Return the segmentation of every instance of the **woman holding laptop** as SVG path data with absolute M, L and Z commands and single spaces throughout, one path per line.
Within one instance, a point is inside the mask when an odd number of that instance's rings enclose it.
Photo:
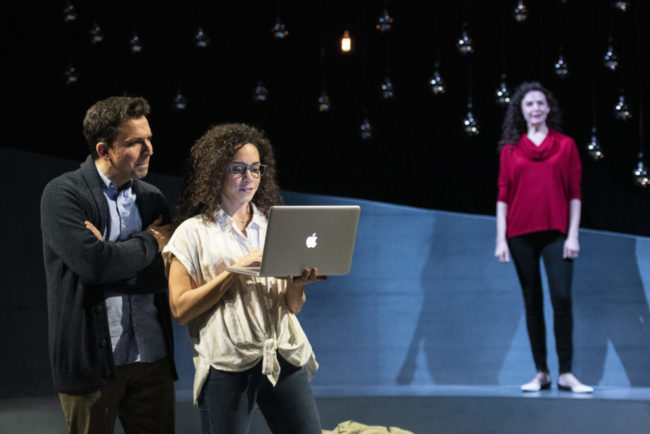
M 250 277 L 226 271 L 228 266 L 248 266 L 260 263 L 270 207 L 280 200 L 272 147 L 262 132 L 246 124 L 222 124 L 211 128 L 192 147 L 180 197 L 178 222 L 181 222 L 163 252 L 169 280 L 169 294 L 172 313 L 180 324 L 186 324 L 192 342 L 195 368 L 194 403 L 200 407 L 203 433 L 248 433 L 254 404 L 258 405 L 273 433 L 321 433 L 320 418 L 308 380 L 318 368 L 311 346 L 296 317 L 305 302 L 304 284 L 325 278 L 314 269 L 305 269 L 300 277 L 283 279 Z

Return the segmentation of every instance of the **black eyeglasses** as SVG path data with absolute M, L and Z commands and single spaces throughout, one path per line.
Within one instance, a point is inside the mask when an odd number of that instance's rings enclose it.
M 247 171 L 250 171 L 252 178 L 258 178 L 264 174 L 267 166 L 264 164 L 259 164 L 249 165 L 242 163 L 234 163 L 229 165 L 230 172 L 235 178 L 243 177 Z

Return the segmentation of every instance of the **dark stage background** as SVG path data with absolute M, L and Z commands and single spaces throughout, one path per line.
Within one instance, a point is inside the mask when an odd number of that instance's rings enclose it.
M 526 21 L 517 24 L 512 15 L 516 1 L 476 1 L 387 2 L 395 27 L 385 35 L 374 28 L 385 1 L 207 1 L 165 2 L 73 0 L 78 19 L 65 24 L 62 12 L 64 1 L 2 3 L 4 70 L 5 129 L 1 145 L 82 161 L 87 151 L 81 133 L 81 120 L 90 103 L 113 94 L 143 95 L 151 101 L 155 151 L 152 170 L 178 176 L 191 144 L 212 124 L 227 121 L 249 121 L 266 130 L 277 150 L 281 186 L 287 190 L 367 199 L 433 209 L 492 215 L 494 208 L 498 159 L 496 148 L 503 109 L 495 103 L 494 92 L 504 71 L 511 87 L 524 80 L 541 80 L 558 98 L 565 113 L 564 132 L 575 138 L 583 160 L 583 227 L 650 236 L 648 192 L 634 185 L 633 175 L 642 141 L 642 123 L 649 118 L 640 112 L 649 92 L 640 79 L 649 75 L 646 19 L 650 18 L 648 2 L 632 1 L 627 14 L 613 8 L 611 0 L 524 1 L 530 13 Z M 470 93 L 481 132 L 477 137 L 465 137 L 462 126 Z M 592 162 L 585 150 L 595 118 L 605 159 Z M 474 54 L 463 58 L 454 47 L 465 20 L 474 43 Z M 633 117 L 625 123 L 614 119 L 613 108 L 623 86 Z M 427 86 L 437 59 L 448 89 L 444 95 L 433 95 Z M 622 66 L 616 73 L 606 70 L 601 61 L 610 36 Z M 396 89 L 394 100 L 383 100 L 378 85 L 388 73 Z M 347 56 L 338 51 L 338 37 L 349 28 L 355 49 Z M 321 90 L 326 89 L 333 105 L 329 113 L 318 113 L 316 100 Z M 278 16 L 288 26 L 289 37 L 275 40 L 270 30 Z M 561 51 L 571 72 L 563 79 L 554 74 L 553 66 Z M 362 141 L 358 131 L 365 112 L 373 128 L 373 140 Z M 200 24 L 212 40 L 206 48 L 196 48 L 193 37 Z M 89 28 L 96 19 L 106 39 L 96 46 L 90 43 Z M 269 100 L 258 104 L 251 96 L 259 80 L 269 89 Z M 127 41 L 136 30 L 143 43 L 142 53 L 131 54 Z M 63 72 L 71 62 L 78 70 L 78 82 L 67 86 Z M 172 103 L 178 89 L 188 98 L 188 109 L 178 112 Z

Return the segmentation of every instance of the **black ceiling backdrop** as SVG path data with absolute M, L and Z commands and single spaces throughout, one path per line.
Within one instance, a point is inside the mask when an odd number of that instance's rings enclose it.
M 5 69 L 6 132 L 2 145 L 81 160 L 87 152 L 81 133 L 82 114 L 94 101 L 115 94 L 143 95 L 151 101 L 155 151 L 152 169 L 179 176 L 190 146 L 210 125 L 227 121 L 246 121 L 265 129 L 276 149 L 280 181 L 284 189 L 362 198 L 443 210 L 493 214 L 498 166 L 496 148 L 503 109 L 494 102 L 494 92 L 504 71 L 511 87 L 524 80 L 540 80 L 556 94 L 564 111 L 564 132 L 575 138 L 583 160 L 583 227 L 650 235 L 650 193 L 634 185 L 632 175 L 640 145 L 640 109 L 646 104 L 646 128 L 648 91 L 640 78 L 649 76 L 646 21 L 650 18 L 648 2 L 633 1 L 626 15 L 614 9 L 610 0 L 525 1 L 530 16 L 520 24 L 511 15 L 517 1 L 392 1 L 387 4 L 395 21 L 392 31 L 380 34 L 374 27 L 386 1 L 193 1 L 168 3 L 120 1 L 73 1 L 79 18 L 66 24 L 62 16 L 63 1 L 20 3 L 3 2 Z M 605 160 L 591 161 L 585 151 L 595 114 Z M 467 138 L 462 127 L 470 91 L 481 133 Z M 623 85 L 633 116 L 628 122 L 615 121 L 612 108 Z M 617 72 L 606 71 L 601 61 L 611 35 L 623 67 Z M 464 21 L 474 42 L 474 54 L 463 58 L 454 46 Z M 448 91 L 435 97 L 427 87 L 437 58 Z M 345 28 L 350 30 L 355 50 L 347 56 L 340 53 L 337 42 Z M 571 72 L 564 80 L 555 75 L 552 68 L 561 49 Z M 378 87 L 387 73 L 395 87 L 395 99 L 384 101 Z M 333 103 L 330 113 L 318 113 L 316 100 L 321 90 L 326 89 Z M 274 39 L 270 29 L 279 16 L 291 33 L 283 40 Z M 358 133 L 365 111 L 373 127 L 373 140 L 363 141 Z M 90 44 L 89 28 L 96 19 L 106 37 L 99 45 Z M 207 48 L 195 47 L 193 38 L 200 24 L 212 40 Z M 259 80 L 270 90 L 267 102 L 253 102 L 252 93 Z M 63 72 L 71 61 L 79 72 L 79 82 L 66 86 Z M 136 55 L 129 52 L 128 41 L 134 31 L 142 38 L 143 51 Z M 179 88 L 189 101 L 187 110 L 175 111 L 172 101 Z

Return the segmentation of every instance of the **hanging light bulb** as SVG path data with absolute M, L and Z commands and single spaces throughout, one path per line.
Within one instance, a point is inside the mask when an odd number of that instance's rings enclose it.
M 330 111 L 331 106 L 330 99 L 328 95 L 325 90 L 322 90 L 318 98 L 318 109 L 321 113 Z
M 622 121 L 628 121 L 632 116 L 631 112 L 625 100 L 625 96 L 622 92 L 614 108 L 615 119 Z
M 381 14 L 378 19 L 378 21 L 376 25 L 376 29 L 383 33 L 387 32 L 391 30 L 394 19 L 389 14 L 388 8 L 384 8 Z
M 98 21 L 94 21 L 89 32 L 90 34 L 91 44 L 96 45 L 104 41 L 104 34 L 101 28 L 97 22 Z
M 194 36 L 195 46 L 200 48 L 204 48 L 208 46 L 210 42 L 210 38 L 209 37 L 202 27 L 203 26 L 199 26 Z
M 456 46 L 461 55 L 466 55 L 473 53 L 472 39 L 469 35 L 466 29 L 466 24 L 463 24 L 463 29 L 461 35 L 456 42 Z
M 78 16 L 76 9 L 72 3 L 72 2 L 68 0 L 64 5 L 62 11 L 63 15 L 63 19 L 65 23 L 76 21 L 76 20 Z
M 140 53 L 142 51 L 143 47 L 140 37 L 134 31 L 133 35 L 129 41 L 130 51 L 134 54 Z
M 64 72 L 65 81 L 66 85 L 72 85 L 78 82 L 79 78 L 79 74 L 77 70 L 71 62 L 66 68 Z
M 637 166 L 633 173 L 634 179 L 636 185 L 642 187 L 647 187 L 650 185 L 650 181 L 647 170 L 642 160 L 639 159 Z
M 384 80 L 381 84 L 381 88 L 382 96 L 385 100 L 392 99 L 394 96 L 394 92 L 393 85 L 389 77 L 387 75 Z
M 603 58 L 603 63 L 605 67 L 611 71 L 616 71 L 618 67 L 618 62 L 616 54 L 615 54 L 612 42 L 610 37 L 608 48 Z
M 561 78 L 565 78 L 569 73 L 568 67 L 566 62 L 564 59 L 562 54 L 560 54 L 555 64 L 554 65 L 554 72 L 557 76 Z
M 432 78 L 429 81 L 430 89 L 434 95 L 444 94 L 446 90 L 443 80 L 440 74 L 438 66 L 438 61 L 436 63 Z
M 283 39 L 289 35 L 289 31 L 287 30 L 286 25 L 282 22 L 280 18 L 278 16 L 275 23 L 271 29 L 272 35 L 273 33 L 274 38 L 279 39 Z
M 253 98 L 255 102 L 265 102 L 268 98 L 269 91 L 268 90 L 261 81 L 258 81 L 257 85 L 254 90 Z
M 468 110 L 466 116 L 463 120 L 464 130 L 465 134 L 470 137 L 478 135 L 479 133 L 478 123 L 474 117 L 472 111 L 472 105 L 470 102 L 468 105 Z
M 188 105 L 188 101 L 179 88 L 173 100 L 173 106 L 176 110 L 180 111 L 184 111 L 187 107 Z
M 496 103 L 500 105 L 507 105 L 510 101 L 510 97 L 511 93 L 507 86 L 506 78 L 506 74 L 502 74 L 500 83 L 495 92 L 496 96 Z
M 625 13 L 629 9 L 630 3 L 630 1 L 615 1 L 613 5 L 614 7 L 615 8 L 621 12 Z
M 361 139 L 366 140 L 370 140 L 372 137 L 372 127 L 366 114 L 364 117 L 360 126 L 360 133 Z
M 523 1 L 518 1 L 513 13 L 514 17 L 517 22 L 521 22 L 525 21 L 528 15 L 528 11 Z
M 586 147 L 587 152 L 590 157 L 595 161 L 602 159 L 604 156 L 597 137 L 597 131 L 595 127 L 593 127 L 592 130 L 591 138 Z
M 350 34 L 348 30 L 345 30 L 341 39 L 341 51 L 344 53 L 348 53 L 351 51 L 352 47 L 352 42 Z

